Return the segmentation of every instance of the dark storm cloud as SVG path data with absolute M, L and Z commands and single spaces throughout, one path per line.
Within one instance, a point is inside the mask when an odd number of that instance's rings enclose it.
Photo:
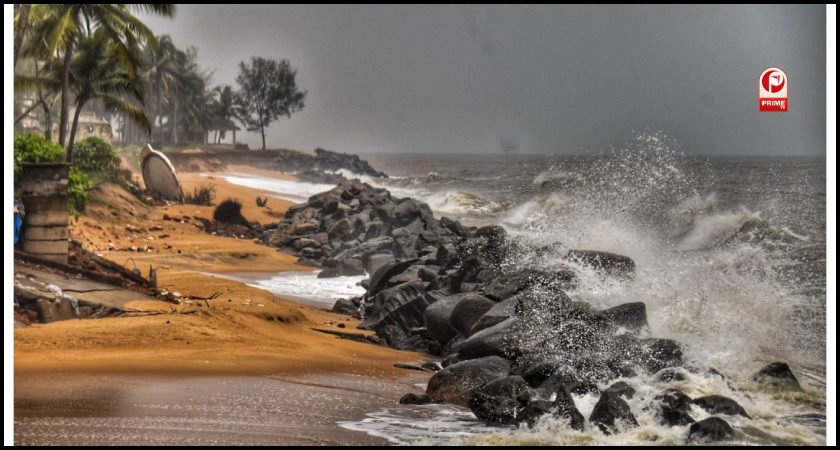
M 196 45 L 202 65 L 214 71 L 213 82 L 234 84 L 238 62 L 253 55 L 289 59 L 299 71 L 299 84 L 309 90 L 305 110 L 269 128 L 269 145 L 304 149 L 318 146 L 349 152 L 471 152 L 573 153 L 600 149 L 624 141 L 635 130 L 661 131 L 677 140 L 687 152 L 702 154 L 824 155 L 825 151 L 825 10 L 823 6 L 479 6 L 314 6 L 180 5 L 175 19 L 146 18 L 156 32 L 170 34 L 179 46 Z M 790 113 L 757 113 L 758 75 L 769 65 L 783 68 L 789 77 Z M 257 136 L 247 137 L 255 145 Z

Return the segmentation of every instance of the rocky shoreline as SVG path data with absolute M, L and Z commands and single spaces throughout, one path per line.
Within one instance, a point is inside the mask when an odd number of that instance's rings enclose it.
M 566 419 L 572 428 L 583 429 L 586 420 L 608 435 L 638 425 L 626 400 L 634 396 L 634 389 L 618 379 L 647 374 L 658 380 L 680 380 L 689 372 L 724 378 L 716 369 L 686 363 L 679 342 L 649 336 L 645 303 L 627 303 L 603 311 L 569 297 L 566 292 L 575 286 L 577 275 L 571 267 L 559 266 L 547 271 L 533 263 L 547 253 L 563 249 L 560 243 L 536 249 L 509 236 L 501 226 L 469 227 L 447 217 L 435 218 L 429 206 L 412 198 L 395 198 L 387 191 L 356 181 L 344 181 L 332 190 L 310 197 L 307 202 L 289 208 L 284 219 L 262 234 L 262 242 L 298 256 L 301 263 L 322 267 L 321 277 L 370 274 L 363 283 L 366 293 L 361 297 L 337 301 L 334 311 L 363 317 L 360 328 L 374 331 L 382 343 L 398 349 L 421 351 L 440 358 L 440 365 L 429 381 L 425 396 L 407 395 L 401 402 L 416 404 L 442 402 L 468 407 L 479 419 L 490 425 L 533 424 L 544 414 Z M 688 441 L 716 441 L 734 438 L 735 431 L 722 416 L 750 416 L 736 401 L 716 394 L 692 399 L 677 389 L 666 389 L 651 403 L 663 425 L 688 427 Z M 593 250 L 566 250 L 565 259 L 591 267 L 605 276 L 627 281 L 634 277 L 635 263 L 629 257 Z M 781 389 L 802 389 L 786 363 L 773 363 L 755 375 L 756 382 L 770 383 Z M 588 420 L 576 408 L 572 394 L 592 393 L 601 396 Z M 715 416 L 697 422 L 691 414 L 693 405 Z

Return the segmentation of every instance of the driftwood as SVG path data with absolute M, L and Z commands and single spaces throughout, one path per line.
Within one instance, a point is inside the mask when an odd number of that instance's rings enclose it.
M 87 257 L 97 264 L 105 268 L 118 273 L 123 276 L 141 285 L 152 289 L 156 289 L 152 282 L 134 272 L 133 272 L 118 264 L 105 258 L 99 256 L 88 252 Z
M 379 338 L 375 336 L 369 336 L 361 334 L 352 333 L 321 329 L 315 328 L 311 328 L 311 330 L 318 332 L 335 336 L 342 339 L 346 339 L 354 341 L 378 345 L 384 345 Z

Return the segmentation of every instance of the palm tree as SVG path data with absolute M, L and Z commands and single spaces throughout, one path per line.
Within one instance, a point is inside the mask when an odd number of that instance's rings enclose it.
M 14 18 L 14 67 L 16 67 L 24 37 L 29 25 L 29 13 L 31 8 L 31 4 L 20 4 L 19 6 L 15 5 L 16 12 Z
M 214 103 L 215 116 L 229 121 L 234 114 L 234 109 L 235 95 L 230 85 L 228 85 L 214 87 L 214 93 L 217 97 Z M 222 129 L 217 138 L 215 143 L 220 143 L 225 137 L 225 131 Z
M 174 4 L 39 4 L 32 6 L 29 12 L 29 20 L 32 38 L 42 41 L 44 50 L 51 59 L 61 59 L 61 109 L 59 129 L 59 143 L 64 146 L 66 139 L 68 116 L 70 84 L 70 66 L 73 60 L 74 49 L 82 37 L 92 35 L 95 29 L 108 43 L 119 60 L 131 62 L 128 66 L 130 70 L 135 70 L 139 65 L 139 55 L 136 50 L 138 43 L 144 41 L 156 44 L 155 36 L 142 22 L 131 14 L 131 10 L 155 13 L 164 16 L 172 16 L 174 12 Z M 72 161 L 72 150 L 68 148 L 67 159 Z M 130 72 L 131 76 L 137 75 Z
M 173 93 L 181 72 L 179 61 L 186 58 L 182 51 L 176 48 L 170 36 L 164 35 L 158 37 L 158 46 L 147 45 L 145 49 L 145 70 L 142 75 L 145 82 L 154 89 L 148 90 L 146 99 L 147 115 L 151 120 L 153 128 L 157 124 L 162 140 L 162 128 L 166 102 Z
M 67 145 L 67 155 L 72 154 L 80 113 L 89 101 L 98 99 L 106 109 L 121 113 L 148 129 L 149 122 L 142 109 L 131 103 L 130 98 L 142 103 L 143 96 L 142 81 L 136 76 L 137 67 L 132 61 L 139 61 L 138 55 L 133 55 L 128 61 L 122 58 L 123 54 L 110 44 L 103 31 L 97 30 L 93 35 L 81 37 L 76 43 L 76 51 L 68 67 L 68 71 L 64 72 L 64 65 L 56 62 L 47 66 L 45 75 L 38 77 L 17 76 L 15 82 L 16 88 L 23 90 L 35 90 L 41 87 L 47 90 L 59 90 L 65 73 L 70 81 L 71 90 L 74 100 L 75 111 Z M 68 155 L 68 160 L 72 161 L 72 157 Z

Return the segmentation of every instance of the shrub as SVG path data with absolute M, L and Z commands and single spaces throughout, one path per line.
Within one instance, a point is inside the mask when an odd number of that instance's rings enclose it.
M 31 134 L 14 134 L 14 165 L 15 187 L 19 185 L 21 163 L 54 163 L 63 162 L 65 157 L 65 150 L 59 145 L 46 140 L 41 135 Z M 79 212 L 84 210 L 84 206 L 88 196 L 87 192 L 90 187 L 90 180 L 87 175 L 74 166 L 70 166 L 68 174 L 68 211 L 78 219 Z
M 194 189 L 192 194 L 186 193 L 184 202 L 189 204 L 204 205 L 208 206 L 211 205 L 215 195 L 216 188 L 214 184 L 210 183 Z
M 68 177 L 68 210 L 77 220 L 81 211 L 84 211 L 85 204 L 88 198 L 88 190 L 90 186 L 89 176 L 74 166 L 70 166 Z
M 41 135 L 31 134 L 24 134 L 14 133 L 14 170 L 16 177 L 20 174 L 20 164 L 24 162 L 37 163 L 55 163 L 64 161 L 65 153 L 64 149 L 59 145 L 46 140 Z
M 241 211 L 242 205 L 237 199 L 227 199 L 217 206 L 214 212 L 213 218 L 218 222 L 222 222 L 231 224 L 235 224 L 249 226 L 248 221 L 242 216 Z
M 73 164 L 82 170 L 89 171 L 103 172 L 108 174 L 115 175 L 118 171 L 120 164 L 120 159 L 110 144 L 98 137 L 92 136 L 78 142 L 74 146 L 74 159 Z

